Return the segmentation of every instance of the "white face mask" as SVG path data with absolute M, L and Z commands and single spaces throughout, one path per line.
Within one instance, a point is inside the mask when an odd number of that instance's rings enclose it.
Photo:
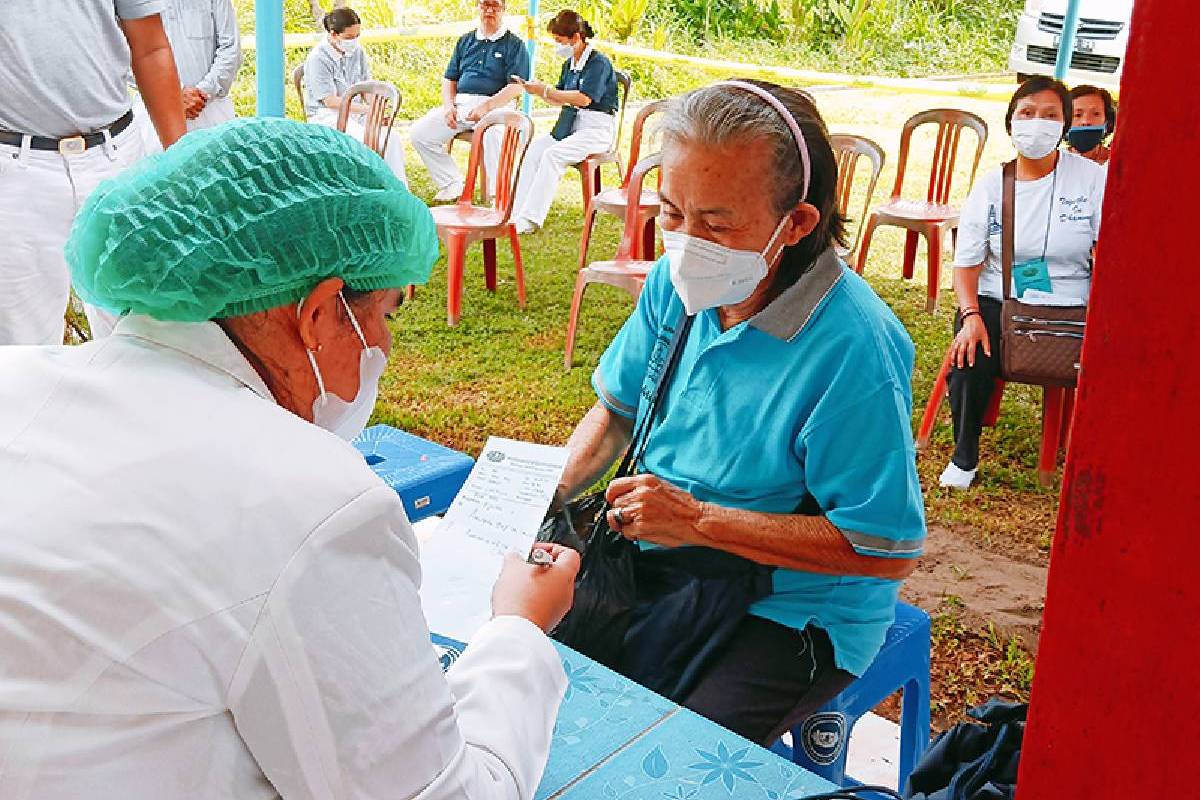
M 374 408 L 378 394 L 378 383 L 386 367 L 387 357 L 381 348 L 368 346 L 359 325 L 344 296 L 339 293 L 339 297 L 363 346 L 360 356 L 359 371 L 360 385 L 352 402 L 347 402 L 335 394 L 327 392 L 313 352 L 308 349 L 307 354 L 319 388 L 319 394 L 313 405 L 313 423 L 350 442 L 363 431 Z
M 671 282 L 684 304 L 687 314 L 692 315 L 706 309 L 735 304 L 746 300 L 770 271 L 765 255 L 774 244 L 787 218 L 780 221 L 763 251 L 738 250 L 676 231 L 662 231 L 664 248 L 669 261 Z
M 1014 119 L 1011 124 L 1011 138 L 1015 147 L 1020 154 L 1030 159 L 1041 159 L 1051 154 L 1057 147 L 1063 135 L 1064 126 L 1061 121 L 1045 119 Z
M 361 45 L 358 39 L 338 39 L 337 42 L 338 47 L 347 55 L 352 55 L 360 49 Z
M 556 44 L 555 47 L 554 52 L 557 57 L 561 59 L 565 59 L 573 57 L 574 49 L 571 44 Z

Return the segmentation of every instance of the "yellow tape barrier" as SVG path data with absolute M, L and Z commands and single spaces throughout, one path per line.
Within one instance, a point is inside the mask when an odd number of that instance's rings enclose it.
M 666 64 L 684 64 L 746 76 L 758 76 L 794 84 L 817 85 L 833 85 L 931 95 L 958 96 L 1007 101 L 1016 87 L 1016 83 L 987 84 L 965 81 L 867 76 L 799 69 L 782 66 L 761 65 L 678 54 L 625 44 L 597 40 L 596 45 L 605 52 Z M 474 29 L 477 24 L 474 20 L 396 28 L 382 28 L 363 31 L 362 38 L 366 43 L 439 38 L 454 38 Z M 323 38 L 324 34 L 314 32 L 285 34 L 284 48 L 291 49 L 313 46 Z M 526 39 L 534 32 L 535 21 L 524 14 L 505 17 L 505 24 L 514 32 L 524 31 Z M 254 50 L 256 46 L 253 34 L 242 35 L 242 49 Z M 540 31 L 539 40 L 549 43 L 553 41 L 546 33 Z

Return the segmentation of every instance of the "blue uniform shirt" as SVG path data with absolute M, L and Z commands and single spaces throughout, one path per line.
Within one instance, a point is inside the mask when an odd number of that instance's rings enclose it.
M 616 112 L 619 104 L 618 87 L 615 71 L 609 58 L 601 52 L 596 51 L 589 46 L 582 54 L 581 64 L 575 66 L 572 59 L 566 59 L 563 63 L 556 88 L 562 90 L 578 90 L 590 98 L 591 102 L 585 109 L 612 114 Z
M 529 77 L 529 55 L 522 40 L 508 30 L 494 39 L 480 38 L 478 31 L 465 34 L 459 38 L 444 74 L 445 79 L 457 82 L 457 93 L 491 96 L 497 93 L 509 83 L 509 76 L 514 75 Z
M 808 493 L 860 555 L 915 558 L 921 551 L 926 530 L 911 427 L 911 378 L 914 348 L 906 330 L 868 285 L 829 251 L 795 284 L 753 318 L 722 332 L 716 310 L 701 311 L 694 323 L 639 467 L 706 501 L 758 512 L 793 513 Z M 774 593 L 752 606 L 750 613 L 799 629 L 812 622 L 829 633 L 838 667 L 859 676 L 871 663 L 893 618 L 900 581 L 779 569 L 774 573 Z M 592 379 L 598 397 L 613 412 L 631 419 L 644 412 L 673 329 L 684 313 L 664 259 L 653 267 L 635 310 L 602 357 Z

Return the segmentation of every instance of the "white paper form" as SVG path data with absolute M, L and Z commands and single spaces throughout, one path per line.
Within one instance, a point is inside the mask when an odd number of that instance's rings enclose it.
M 569 453 L 568 449 L 490 436 L 475 466 L 433 536 L 421 547 L 422 583 L 420 592 L 423 608 L 432 632 L 465 642 L 491 617 L 491 591 L 506 552 L 513 551 L 526 557 L 556 490 Z

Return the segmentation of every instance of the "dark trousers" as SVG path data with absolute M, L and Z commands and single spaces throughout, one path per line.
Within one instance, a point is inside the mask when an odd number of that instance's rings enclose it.
M 979 459 L 979 442 L 985 416 L 995 388 L 995 381 L 1001 373 L 1001 301 L 980 295 L 979 300 L 980 314 L 986 328 L 992 354 L 989 358 L 984 352 L 982 346 L 977 347 L 974 366 L 965 366 L 961 369 L 952 364 L 948 380 L 955 446 L 952 462 L 963 470 L 976 469 Z M 956 335 L 962 326 L 961 319 L 955 314 L 954 329 Z
M 832 645 L 825 631 L 812 625 L 799 631 L 759 617 L 746 616 L 726 646 L 719 654 L 682 705 L 751 740 L 767 746 L 839 693 L 854 680 L 854 676 L 835 667 Z

